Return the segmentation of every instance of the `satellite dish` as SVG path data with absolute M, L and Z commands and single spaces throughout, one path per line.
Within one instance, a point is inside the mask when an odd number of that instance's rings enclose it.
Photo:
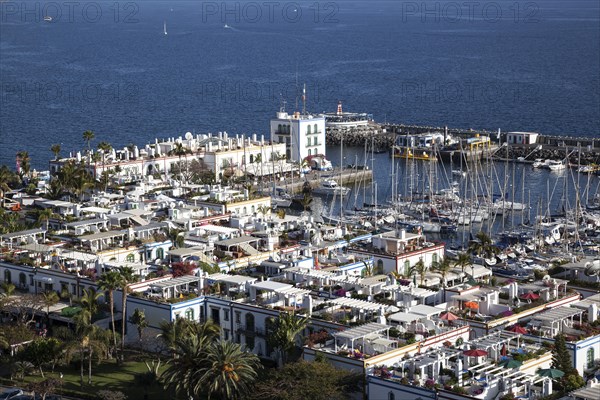
M 187 132 L 185 135 L 185 139 L 188 140 L 189 140 L 193 139 L 193 134 L 191 132 Z

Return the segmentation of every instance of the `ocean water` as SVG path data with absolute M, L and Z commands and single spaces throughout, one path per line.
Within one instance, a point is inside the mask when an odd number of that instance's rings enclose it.
M 543 133 L 600 137 L 600 7 L 597 0 L 492 1 L 468 2 L 430 1 L 334 1 L 213 2 L 199 1 L 82 1 L 74 3 L 22 1 L 0 3 L 0 163 L 14 165 L 16 151 L 29 150 L 34 168 L 47 168 L 52 143 L 61 143 L 63 154 L 83 148 L 82 131 L 94 130 L 97 139 L 118 146 L 151 142 L 155 137 L 178 136 L 190 132 L 268 133 L 269 119 L 284 102 L 288 112 L 300 107 L 301 87 L 306 84 L 308 112 L 334 111 L 339 99 L 347 110 L 373 113 L 377 120 L 455 127 L 535 131 Z M 42 21 L 45 15 L 54 17 L 52 22 Z

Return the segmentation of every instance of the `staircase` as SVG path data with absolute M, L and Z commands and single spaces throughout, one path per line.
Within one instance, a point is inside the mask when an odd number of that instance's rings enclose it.
M 245 252 L 247 254 L 251 256 L 260 254 L 260 252 L 248 244 L 246 243 L 240 243 L 239 246 L 239 248 Z

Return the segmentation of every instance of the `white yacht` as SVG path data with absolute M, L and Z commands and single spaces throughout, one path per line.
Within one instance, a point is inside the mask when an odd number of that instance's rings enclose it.
M 551 170 L 552 171 L 558 171 L 563 170 L 566 168 L 566 164 L 564 162 L 560 161 L 550 160 L 546 160 L 546 164 L 545 166 L 546 168 Z
M 313 193 L 317 194 L 330 195 L 336 194 L 337 195 L 346 195 L 350 192 L 350 188 L 338 185 L 335 180 L 329 179 L 330 180 L 325 180 L 321 182 L 321 183 L 317 188 L 313 189 Z

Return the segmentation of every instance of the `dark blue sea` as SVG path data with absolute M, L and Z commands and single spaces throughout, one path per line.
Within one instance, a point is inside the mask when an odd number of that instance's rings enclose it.
M 15 152 L 28 149 L 34 167 L 46 169 L 52 143 L 62 143 L 63 154 L 83 147 L 82 131 L 94 130 L 97 139 L 118 146 L 147 143 L 157 137 L 220 131 L 267 134 L 269 119 L 285 100 L 288 112 L 295 108 L 303 83 L 307 88 L 307 111 L 333 111 L 341 99 L 346 110 L 372 113 L 377 120 L 454 127 L 535 131 L 548 134 L 600 136 L 600 12 L 598 0 L 490 1 L 467 2 L 429 1 L 249 1 L 231 2 L 183 1 L 110 1 L 87 2 L 0 1 L 0 162 L 14 166 Z

